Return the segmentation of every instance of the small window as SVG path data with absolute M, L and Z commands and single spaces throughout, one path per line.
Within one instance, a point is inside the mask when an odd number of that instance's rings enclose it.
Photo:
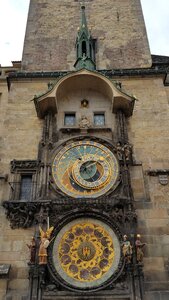
M 31 199 L 32 185 L 32 175 L 21 175 L 21 179 L 20 194 L 20 200 L 29 200 Z
M 83 55 L 87 56 L 86 42 L 84 40 L 82 43 L 82 57 Z
M 75 124 L 76 119 L 75 118 L 75 113 L 65 113 L 64 124 L 66 126 L 74 126 Z
M 94 125 L 97 126 L 104 126 L 105 124 L 105 114 L 103 113 L 94 113 Z

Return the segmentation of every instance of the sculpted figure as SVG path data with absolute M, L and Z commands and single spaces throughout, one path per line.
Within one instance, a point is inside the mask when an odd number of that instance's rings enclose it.
M 131 157 L 131 150 L 132 146 L 131 145 L 127 143 L 126 145 L 125 143 L 123 150 L 124 148 L 124 152 L 126 160 L 126 161 L 130 161 Z
M 83 115 L 79 123 L 80 128 L 89 128 L 90 126 L 90 122 L 88 118 L 87 117 Z
M 132 252 L 132 247 L 130 242 L 127 238 L 127 235 L 124 235 L 123 240 L 124 238 L 122 246 L 122 251 L 125 258 L 127 264 L 131 263 L 132 256 L 133 250 Z
M 41 227 L 39 227 L 40 233 L 40 239 L 41 239 L 40 243 L 38 257 L 39 255 L 39 263 L 40 265 L 44 265 L 47 264 L 47 249 L 50 243 L 50 237 L 52 232 L 54 228 L 55 227 L 51 227 L 45 232 L 43 231 Z
M 145 245 L 145 243 L 142 243 L 140 239 L 141 239 L 141 237 L 138 233 L 137 236 L 137 238 L 135 242 L 136 250 L 137 262 L 141 264 L 142 264 L 144 256 L 143 249 L 143 248 Z
M 116 146 L 116 151 L 118 159 L 121 160 L 123 159 L 123 156 L 124 150 L 120 142 L 118 142 Z
M 36 244 L 35 239 L 33 236 L 30 244 L 27 244 L 27 246 L 30 250 L 30 259 L 29 264 L 34 264 L 35 263 L 36 253 Z

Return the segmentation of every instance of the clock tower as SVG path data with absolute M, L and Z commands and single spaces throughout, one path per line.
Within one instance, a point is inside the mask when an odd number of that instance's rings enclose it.
M 29 10 L 21 67 L 19 71 L 10 73 L 8 77 L 9 98 L 8 111 L 11 120 L 16 119 L 18 134 L 14 133 L 13 122 L 9 126 L 10 130 L 4 136 L 4 143 L 8 140 L 9 144 L 4 153 L 7 170 L 10 165 L 9 177 L 9 199 L 2 202 L 13 231 L 5 228 L 5 234 L 9 234 L 13 241 L 16 230 L 25 244 L 20 243 L 22 255 L 16 258 L 16 267 L 21 266 L 28 273 L 21 290 L 15 291 L 11 299 L 48 300 L 92 299 L 105 300 L 148 300 L 150 296 L 155 297 L 151 275 L 151 260 L 155 252 L 151 253 L 151 241 L 156 239 L 152 235 L 158 233 L 148 225 L 147 216 L 156 216 L 153 201 L 158 193 L 154 194 L 150 176 L 167 175 L 161 170 L 151 173 L 149 162 L 159 162 L 159 148 L 153 144 L 149 145 L 153 136 L 157 138 L 157 123 L 154 119 L 153 110 L 158 114 L 158 109 L 163 109 L 165 128 L 168 121 L 166 93 L 163 92 L 169 60 L 161 62 L 160 66 L 150 54 L 143 17 L 140 0 L 88 0 L 84 1 L 72 0 L 31 0 Z M 161 194 L 167 194 L 167 178 L 162 178 Z M 168 282 L 160 260 L 158 261 L 164 282 Z M 30 258 L 24 247 L 27 241 L 30 252 Z M 158 94 L 159 98 L 152 109 L 149 109 Z M 13 281 L 8 292 L 10 298 L 10 290 L 15 290 Z M 165 150 L 165 143 L 163 138 L 161 144 Z M 145 285 L 144 272 L 148 278 Z M 19 245 L 13 244 L 13 250 Z M 33 238 L 29 244 L 30 234 Z M 160 98 L 163 104 L 159 107 Z M 143 261 L 147 262 L 145 269 Z
M 115 1 L 106 1 L 103 6 L 100 0 L 88 1 L 63 1 L 51 4 L 39 1 L 30 1 L 30 6 L 27 29 L 23 54 L 22 69 L 28 71 L 40 71 L 67 70 L 53 80 L 48 90 L 34 98 L 35 107 L 39 118 L 43 120 L 43 136 L 40 142 L 38 160 L 42 166 L 39 171 L 39 188 L 37 199 L 53 230 L 47 253 L 47 260 L 44 265 L 39 253 L 40 270 L 43 274 L 41 279 L 45 286 L 39 288 L 42 299 L 59 299 L 65 293 L 67 299 L 71 299 L 73 292 L 76 297 L 84 295 L 88 299 L 92 299 L 93 293 L 101 299 L 107 295 L 106 299 L 116 299 L 117 285 L 122 286 L 118 292 L 121 299 L 132 297 L 132 289 L 136 289 L 135 297 L 139 296 L 142 291 L 142 267 L 140 266 L 139 281 L 131 275 L 133 262 L 139 263 L 136 257 L 132 259 L 133 247 L 130 240 L 124 240 L 124 235 L 136 234 L 135 230 L 137 218 L 135 211 L 131 186 L 129 169 L 133 162 L 132 153 L 132 146 L 129 142 L 128 135 L 127 121 L 132 115 L 135 101 L 135 97 L 121 88 L 121 84 L 107 77 L 101 69 L 119 68 L 125 55 L 124 67 L 144 67 L 149 66 L 151 61 L 144 26 L 140 34 L 137 17 L 142 18 L 141 6 L 139 1 L 134 2 L 135 16 L 130 0 L 125 3 L 125 7 Z M 132 23 L 132 30 L 127 36 L 125 33 L 125 19 Z M 140 42 L 146 45 L 144 56 L 140 50 Z M 122 39 L 116 38 L 120 32 L 124 35 Z M 134 56 L 130 57 L 134 46 L 136 50 Z M 40 222 L 40 226 L 45 230 L 45 222 Z M 31 276 L 33 276 L 33 269 L 31 265 Z M 49 290 L 52 284 L 53 294 Z M 136 37 L 137 30 L 141 36 Z
M 51 2 L 50 0 L 31 0 L 29 12 L 23 52 L 22 66 L 23 70 L 30 71 L 65 71 L 74 70 L 74 66 L 76 59 L 75 44 L 84 36 L 92 42 L 90 35 L 91 33 L 95 46 L 96 68 L 100 70 L 106 69 L 145 68 L 151 66 L 151 58 L 142 11 L 140 0 L 124 0 L 120 1 L 116 0 L 100 0 L 87 0 L 83 2 L 82 14 L 81 21 L 79 10 L 82 1 L 78 0 L 60 0 Z M 88 29 L 85 29 L 86 21 L 87 16 Z M 76 33 L 79 27 L 80 35 L 78 33 L 76 40 Z M 86 10 L 86 18 L 83 12 Z

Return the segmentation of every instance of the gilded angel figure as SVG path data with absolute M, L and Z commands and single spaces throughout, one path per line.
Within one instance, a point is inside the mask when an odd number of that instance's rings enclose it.
M 50 237 L 52 232 L 54 228 L 53 226 L 48 229 L 44 232 L 40 226 L 39 225 L 40 235 L 40 239 L 41 239 L 40 243 L 38 257 L 39 255 L 39 264 L 42 265 L 46 265 L 47 263 L 47 249 L 50 243 Z

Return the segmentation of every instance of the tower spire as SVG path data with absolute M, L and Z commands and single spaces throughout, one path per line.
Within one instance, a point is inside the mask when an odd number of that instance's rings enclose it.
M 81 5 L 81 27 L 82 31 L 87 31 L 85 32 L 89 34 L 88 29 L 86 17 L 85 10 L 85 5 L 84 0 L 83 1 Z
M 90 70 L 94 70 L 96 68 L 95 63 L 95 56 L 94 41 L 88 29 L 87 21 L 86 16 L 85 9 L 85 5 L 84 0 L 83 0 L 81 4 L 81 24 L 79 29 L 78 30 L 76 41 L 76 53 L 77 59 L 75 63 L 74 67 L 79 70 L 80 69 L 85 68 Z

